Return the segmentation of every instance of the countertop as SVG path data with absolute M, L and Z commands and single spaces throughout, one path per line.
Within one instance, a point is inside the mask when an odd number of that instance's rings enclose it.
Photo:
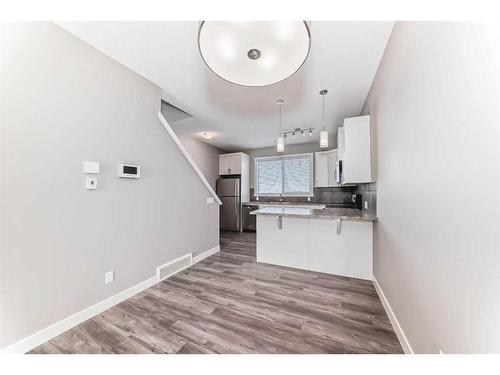
M 376 221 L 377 217 L 373 215 L 363 213 L 361 210 L 349 208 L 330 208 L 320 209 L 285 207 L 266 207 L 250 212 L 250 214 L 255 215 L 283 216 L 307 218 L 336 220 L 337 219 L 353 221 Z
M 287 207 L 298 206 L 300 207 L 322 209 L 326 207 L 326 204 L 322 203 L 304 202 L 284 202 L 282 203 L 276 202 L 254 201 L 249 201 L 251 202 L 246 202 L 241 205 L 246 206 L 255 206 L 262 207 L 260 206 L 276 207 Z

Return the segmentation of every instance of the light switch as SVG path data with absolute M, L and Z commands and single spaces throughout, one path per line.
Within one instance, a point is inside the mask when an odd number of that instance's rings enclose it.
M 214 198 L 212 197 L 207 197 L 206 199 L 206 203 L 209 204 L 213 204 L 214 202 Z
M 98 162 L 88 161 L 84 161 L 83 164 L 83 169 L 84 173 L 93 174 L 99 174 L 100 170 L 100 163 Z
M 97 188 L 97 177 L 87 177 L 86 180 L 86 189 L 89 190 L 96 190 Z

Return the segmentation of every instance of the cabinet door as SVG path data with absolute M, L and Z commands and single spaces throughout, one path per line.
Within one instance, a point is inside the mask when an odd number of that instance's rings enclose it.
M 338 160 L 343 160 L 344 152 L 344 129 L 343 127 L 339 127 L 338 129 L 337 136 L 337 156 Z
M 364 183 L 371 182 L 371 166 L 370 133 L 370 116 L 361 116 L 359 117 L 344 119 L 344 146 L 343 153 L 343 183 Z
M 337 153 L 337 149 L 330 151 L 327 156 L 328 171 L 327 172 L 327 186 L 332 187 L 338 186 L 338 184 L 336 180 L 336 173 Z
M 219 158 L 219 175 L 225 175 L 229 174 L 229 173 L 230 165 L 229 167 L 230 157 L 228 156 L 220 155 Z
M 241 174 L 241 169 L 242 159 L 240 154 L 234 154 L 236 155 L 231 155 L 229 159 L 229 166 L 230 170 L 228 174 Z
M 315 187 L 328 187 L 328 154 L 325 152 L 316 152 L 315 155 Z

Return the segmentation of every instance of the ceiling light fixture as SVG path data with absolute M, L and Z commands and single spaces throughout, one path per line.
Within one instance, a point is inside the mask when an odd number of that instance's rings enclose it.
M 312 134 L 312 128 L 306 127 L 301 128 L 297 127 L 298 128 L 286 129 L 282 129 L 281 131 L 281 135 L 286 138 L 286 137 L 291 136 L 294 138 L 296 137 L 294 136 L 300 134 L 304 136 L 309 133 L 311 136 Z
M 279 136 L 277 140 L 277 152 L 280 153 L 284 152 L 284 138 L 281 132 L 282 124 L 282 107 L 285 101 L 281 99 L 276 101 L 276 102 L 279 106 Z
M 322 130 L 320 133 L 320 148 L 328 148 L 328 132 L 325 128 L 325 96 L 328 92 L 328 90 L 324 89 L 319 92 L 323 99 L 322 112 L 322 126 L 323 124 Z
M 213 138 L 214 136 L 214 134 L 209 132 L 202 132 L 201 135 L 203 138 L 208 140 L 209 139 Z
M 299 70 L 307 59 L 310 50 L 311 42 L 309 27 L 305 21 L 287 21 L 273 22 L 269 21 L 251 22 L 237 22 L 203 21 L 200 25 L 198 35 L 198 44 L 200 53 L 204 61 L 211 71 L 224 80 L 241 86 L 267 86 L 284 80 Z

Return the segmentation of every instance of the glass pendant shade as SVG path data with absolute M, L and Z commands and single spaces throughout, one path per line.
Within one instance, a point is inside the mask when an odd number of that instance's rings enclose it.
M 280 153 L 284 152 L 284 138 L 283 136 L 279 136 L 277 140 L 277 152 Z
M 328 142 L 328 131 L 326 130 L 322 130 L 320 133 L 320 148 L 328 148 L 329 143 Z
M 232 83 L 244 86 L 264 86 L 279 82 L 294 74 L 304 63 L 309 53 L 311 43 L 309 29 L 307 23 L 303 21 L 263 22 L 235 22 L 205 21 L 200 24 L 198 39 L 200 53 L 207 66 L 217 75 L 223 79 Z

